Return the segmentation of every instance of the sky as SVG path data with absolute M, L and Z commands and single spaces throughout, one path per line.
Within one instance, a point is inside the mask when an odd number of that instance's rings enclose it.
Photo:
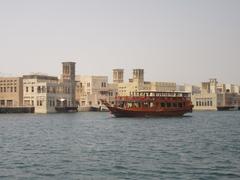
M 133 68 L 141 68 L 145 69 L 145 80 L 154 81 L 168 81 L 172 82 L 198 84 L 211 78 L 217 78 L 220 82 L 240 84 L 240 0 L 235 0 L 0 0 L 0 76 L 20 75 L 38 72 L 50 75 L 59 75 L 61 71 L 61 61 L 76 61 L 76 73 L 82 75 L 106 75 L 112 80 L 112 68 L 125 68 L 125 79 L 131 78 Z

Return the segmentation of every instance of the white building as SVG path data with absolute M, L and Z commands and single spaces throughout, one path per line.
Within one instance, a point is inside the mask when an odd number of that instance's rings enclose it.
M 240 106 L 240 96 L 238 92 L 234 92 L 234 86 L 220 83 L 218 83 L 216 79 L 210 79 L 210 81 L 208 82 L 203 82 L 202 85 L 201 89 L 201 93 L 199 93 L 192 95 L 192 102 L 194 106 L 194 110 L 219 110 L 238 109 Z
M 26 106 L 33 106 L 35 109 L 35 113 L 49 113 L 56 112 L 56 107 L 70 107 L 74 106 L 75 102 L 75 91 L 72 92 L 71 89 L 74 88 L 75 90 L 75 84 L 72 83 L 76 81 L 74 80 L 69 80 L 69 81 L 63 78 L 60 81 L 57 77 L 51 76 L 42 75 L 38 75 L 34 74 L 36 75 L 24 75 L 23 78 L 23 105 Z M 75 73 L 75 70 L 73 71 L 69 69 L 66 73 L 66 64 L 70 66 L 68 68 L 75 69 L 75 65 L 71 62 L 65 62 L 67 63 L 63 63 L 63 69 L 64 69 L 62 77 L 66 77 L 67 74 Z

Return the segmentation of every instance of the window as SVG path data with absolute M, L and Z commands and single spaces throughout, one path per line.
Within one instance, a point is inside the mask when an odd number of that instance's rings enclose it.
M 150 107 L 154 107 L 154 103 L 152 102 L 150 102 Z
M 45 93 L 46 91 L 46 90 L 45 86 L 42 86 L 42 93 Z
M 32 92 L 34 92 L 34 87 L 32 87 Z
M 41 93 L 41 87 L 39 85 L 37 88 L 37 92 L 40 93 Z
M 90 87 L 90 83 L 87 83 L 87 87 Z
M 165 107 L 165 103 L 161 103 L 161 107 Z
M 171 107 L 171 103 L 167 103 L 167 107 Z
M 178 103 L 178 107 L 182 107 L 182 103 Z
M 7 100 L 7 106 L 13 106 L 13 100 Z
M 102 87 L 106 87 L 106 82 L 102 82 Z
M 0 106 L 5 106 L 5 100 L 0 100 Z
M 42 100 L 37 100 L 37 106 L 42 106 Z
M 14 90 L 14 92 L 17 92 L 17 87 L 15 85 Z
M 26 87 L 26 92 L 28 92 L 28 87 Z
M 143 103 L 144 107 L 147 107 L 145 108 L 149 107 L 149 106 L 148 102 L 145 102 Z

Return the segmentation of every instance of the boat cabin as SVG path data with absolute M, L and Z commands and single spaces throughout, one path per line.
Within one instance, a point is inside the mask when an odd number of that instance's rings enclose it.
M 129 96 L 117 96 L 116 99 L 115 106 L 123 108 L 132 109 L 140 109 L 138 108 L 145 109 L 168 109 L 175 108 L 173 109 L 180 108 L 184 108 L 190 106 L 192 106 L 191 99 L 191 94 L 187 92 L 176 92 L 178 91 L 171 92 L 167 92 L 147 91 L 137 91 L 139 92 L 134 92 Z

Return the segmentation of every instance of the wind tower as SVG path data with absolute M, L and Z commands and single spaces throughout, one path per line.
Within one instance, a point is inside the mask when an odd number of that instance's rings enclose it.
M 124 81 L 124 69 L 113 69 L 113 83 L 123 83 Z
M 62 79 L 63 83 L 68 83 L 69 85 L 69 91 L 71 98 L 71 106 L 75 106 L 75 64 L 77 63 L 73 62 L 62 62 Z
M 133 82 L 144 83 L 144 69 L 133 69 Z

